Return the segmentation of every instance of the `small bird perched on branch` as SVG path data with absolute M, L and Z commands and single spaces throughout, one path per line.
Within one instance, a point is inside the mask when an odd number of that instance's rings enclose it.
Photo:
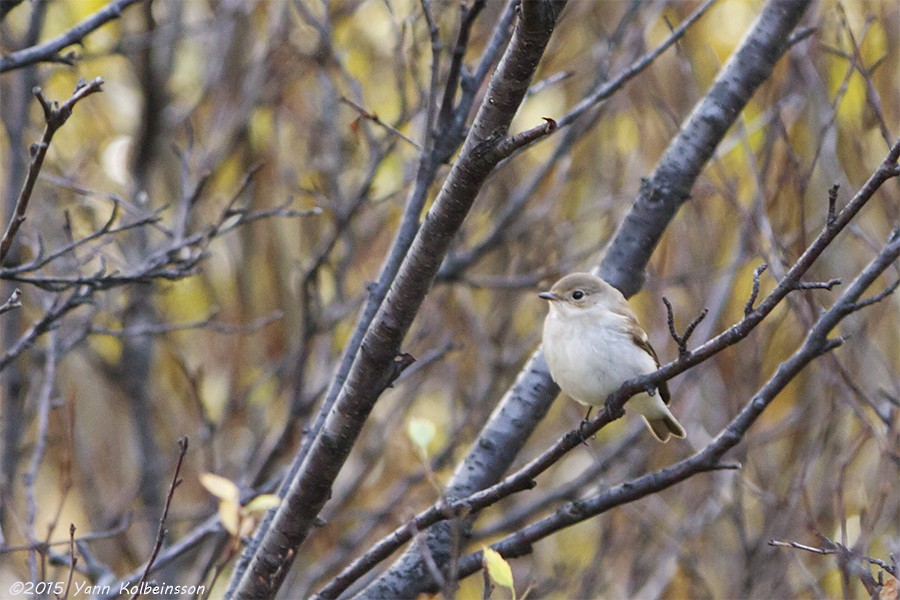
M 656 371 L 660 361 L 623 294 L 601 278 L 588 273 L 573 273 L 557 281 L 549 291 L 540 293 L 539 297 L 549 301 L 550 309 L 543 327 L 543 349 L 552 377 L 562 390 L 578 402 L 590 406 L 603 406 L 608 396 L 617 390 L 626 380 Z M 641 393 L 628 400 L 627 407 L 642 415 L 654 436 L 661 442 L 666 442 L 670 436 L 685 438 L 685 431 L 667 407 L 670 397 L 666 381 L 658 385 L 658 392 Z

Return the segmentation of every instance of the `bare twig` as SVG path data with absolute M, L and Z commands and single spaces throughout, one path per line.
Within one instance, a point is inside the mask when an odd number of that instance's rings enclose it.
M 130 517 L 123 519 L 112 528 L 107 530 L 89 533 L 75 539 L 75 544 L 81 544 L 85 542 L 108 539 L 120 535 L 129 529 L 132 522 Z M 67 539 L 54 541 L 39 541 L 27 544 L 10 546 L 0 546 L 0 555 L 13 552 L 37 550 L 50 547 L 70 544 L 71 539 Z M 67 561 L 59 564 L 68 564 Z
M 760 275 L 768 269 L 768 264 L 763 263 L 754 270 L 752 290 L 744 308 L 744 315 L 747 316 L 753 312 L 755 303 L 759 293 L 760 285 Z
M 385 122 L 376 114 L 367 110 L 355 102 L 344 96 L 341 96 L 340 101 L 354 109 L 359 114 L 360 118 L 371 121 L 421 151 L 421 148 L 419 144 L 401 132 L 391 125 Z
M 21 297 L 21 291 L 19 288 L 15 288 L 13 292 L 7 300 L 0 307 L 0 314 L 2 314 L 9 311 L 22 306 Z
M 789 36 L 788 40 L 788 44 L 792 46 L 806 39 L 818 31 L 818 27 L 800 27 Z
M 642 476 L 611 488 L 590 499 L 583 499 L 560 508 L 553 514 L 492 545 L 504 557 L 515 557 L 529 553 L 534 542 L 562 529 L 607 511 L 612 508 L 673 486 L 719 463 L 720 458 L 729 450 L 738 444 L 749 429 L 778 394 L 813 360 L 841 345 L 842 338 L 828 338 L 828 333 L 839 324 L 860 296 L 900 255 L 900 240 L 895 236 L 869 264 L 834 304 L 820 316 L 802 344 L 789 359 L 780 365 L 776 372 L 744 406 L 738 414 L 707 446 L 693 455 L 659 471 Z M 476 552 L 459 559 L 459 574 L 462 578 L 481 569 L 481 552 Z M 589 430 L 606 415 L 601 414 L 585 429 Z M 427 589 L 435 589 L 432 583 Z
M 835 182 L 829 190 L 828 193 L 828 209 L 826 217 L 826 226 L 830 226 L 834 223 L 835 217 L 836 206 L 839 188 L 839 183 Z
M 547 117 L 543 117 L 545 123 L 534 127 L 520 133 L 505 140 L 496 146 L 496 150 L 501 160 L 510 156 L 514 152 L 556 131 L 559 127 L 557 123 L 554 119 Z
M 575 71 L 564 70 L 555 73 L 541 80 L 530 86 L 527 95 L 530 96 L 537 94 L 544 90 L 570 78 L 575 75 Z
M 486 4 L 486 0 L 476 0 L 470 7 L 464 2 L 460 4 L 460 26 L 456 42 L 453 49 L 450 67 L 444 88 L 442 101 L 436 127 L 441 131 L 450 131 L 454 126 L 454 101 L 463 68 L 463 62 L 468 45 L 471 30 L 478 16 Z
M 838 278 L 835 278 L 828 281 L 816 282 L 798 282 L 795 289 L 801 290 L 820 289 L 831 290 L 834 286 L 842 284 L 842 280 Z
M 683 335 L 679 335 L 675 326 L 674 319 L 674 313 L 672 305 L 666 297 L 663 297 L 663 303 L 665 304 L 667 312 L 667 322 L 670 334 L 673 339 L 676 343 L 679 349 L 679 358 L 686 356 L 689 352 L 687 349 L 687 343 L 696 328 L 705 318 L 709 311 L 708 307 L 703 309 L 686 328 Z
M 434 16 L 430 0 L 419 0 L 428 28 L 431 49 L 430 76 L 425 117 L 425 125 L 423 135 L 423 143 L 418 147 L 423 156 L 432 152 L 436 141 L 436 116 L 438 108 L 438 89 L 440 85 L 441 57 L 443 46 L 440 37 L 440 31 Z M 448 81 L 444 95 L 444 100 L 451 108 L 456 89 L 456 83 L 451 87 Z M 461 5 L 461 11 L 466 11 L 465 4 Z
M 176 331 L 202 329 L 228 335 L 244 335 L 253 333 L 270 324 L 282 319 L 284 315 L 282 311 L 275 311 L 269 315 L 255 319 L 244 325 L 232 324 L 214 320 L 215 313 L 204 319 L 182 323 L 165 323 L 131 326 L 120 329 L 112 329 L 100 327 L 91 327 L 88 333 L 92 335 L 102 335 L 122 338 L 131 336 L 164 335 Z
M 768 545 L 776 547 L 790 547 L 803 550 L 814 553 L 826 555 L 835 553 L 836 549 L 825 549 L 817 548 L 798 543 L 799 542 L 784 542 L 771 539 L 773 540 L 769 540 Z
M 176 489 L 182 481 L 179 477 L 184 458 L 188 449 L 188 437 L 183 437 L 178 441 L 179 447 L 179 453 L 172 481 L 170 485 L 162 515 L 160 517 L 158 531 L 154 548 L 141 576 L 136 585 L 137 590 L 132 594 L 131 599 L 134 600 L 140 595 L 141 584 L 145 582 L 151 571 L 154 563 L 161 549 L 167 533 L 166 522 L 173 497 Z
M 500 482 L 461 499 L 443 501 L 418 514 L 415 518 L 396 529 L 369 549 L 365 554 L 350 565 L 339 575 L 319 591 L 320 599 L 336 597 L 366 572 L 412 538 L 412 531 L 421 531 L 440 521 L 472 514 L 514 493 L 533 487 L 537 476 L 555 463 L 563 456 L 581 444 L 585 436 L 591 436 L 611 421 L 607 413 L 603 412 L 587 424 L 567 433 L 540 455 Z M 695 365 L 746 337 L 787 295 L 796 289 L 796 284 L 813 262 L 886 180 L 894 176 L 892 166 L 900 154 L 899 140 L 880 167 L 835 219 L 835 226 L 824 228 L 778 285 L 755 309 L 751 309 L 742 320 L 694 350 L 665 365 L 652 374 L 628 380 L 609 400 L 619 411 L 631 396 Z M 752 303 L 757 299 L 759 274 L 765 269 L 760 266 L 754 275 L 755 291 L 750 298 Z M 839 339 L 822 342 L 821 351 L 825 352 L 839 345 Z M 707 470 L 719 464 L 719 456 L 703 465 Z M 842 298 L 857 290 L 852 285 Z
M 883 560 L 867 556 L 859 556 L 854 551 L 839 543 L 833 541 L 822 535 L 818 536 L 829 546 L 825 548 L 820 548 L 793 541 L 786 542 L 773 539 L 768 541 L 768 546 L 779 547 L 787 547 L 797 549 L 816 554 L 824 555 L 843 554 L 847 555 L 852 558 L 863 560 L 871 564 L 879 567 L 895 577 L 898 575 L 895 567 Z
M 32 156 L 27 176 L 17 200 L 14 212 L 0 242 L 0 266 L 4 262 L 8 254 L 17 231 L 25 220 L 27 208 L 38 176 L 51 141 L 55 133 L 69 118 L 75 105 L 82 99 L 91 94 L 102 91 L 103 80 L 99 77 L 88 83 L 79 83 L 71 97 L 60 106 L 55 102 L 48 102 L 43 96 L 40 88 L 35 88 L 34 94 L 43 108 L 46 122 L 46 126 L 41 141 L 32 148 Z
M 23 49 L 5 56 L 0 56 L 0 73 L 41 62 L 61 62 L 67 64 L 74 64 L 75 57 L 71 54 L 62 55 L 58 53 L 65 48 L 79 42 L 86 36 L 106 23 L 119 18 L 123 10 L 129 6 L 144 0 L 114 0 L 70 29 L 47 41 L 36 46 Z
M 67 580 L 64 592 L 62 596 L 64 598 L 68 598 L 77 564 L 78 560 L 76 553 L 75 536 L 76 528 L 74 524 L 70 524 L 69 553 L 70 557 L 70 561 Z

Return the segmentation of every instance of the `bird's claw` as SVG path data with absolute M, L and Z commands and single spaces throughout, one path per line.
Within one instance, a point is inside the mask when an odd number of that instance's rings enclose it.
M 605 404 L 605 408 L 606 412 L 609 416 L 610 420 L 615 420 L 624 416 L 624 408 L 620 407 L 614 407 L 610 397 L 606 400 Z
M 586 444 L 588 437 L 586 430 L 589 424 L 589 420 L 586 418 L 580 422 L 579 429 L 579 435 L 581 439 L 581 443 Z
M 651 397 L 655 396 L 657 387 L 649 383 L 645 385 L 644 390 L 647 394 Z

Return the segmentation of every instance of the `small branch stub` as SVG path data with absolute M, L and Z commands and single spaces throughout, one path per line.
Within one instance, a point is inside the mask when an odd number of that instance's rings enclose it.
M 670 334 L 677 345 L 679 350 L 679 360 L 690 354 L 687 348 L 688 341 L 696 328 L 705 318 L 709 311 L 708 307 L 703 309 L 686 328 L 683 335 L 679 335 L 675 326 L 674 319 L 674 311 L 672 305 L 666 297 L 663 297 L 663 303 L 665 304 L 667 312 L 667 322 Z
M 2 314 L 9 311 L 22 306 L 21 297 L 21 290 L 18 288 L 16 288 L 8 299 L 0 307 L 0 314 Z
M 744 313 L 745 317 L 749 316 L 752 312 L 754 308 L 754 305 L 758 296 L 760 287 L 760 276 L 768 269 L 768 264 L 764 263 L 757 267 L 757 268 L 754 272 L 752 290 L 744 309 Z
M 545 123 L 534 127 L 513 136 L 503 139 L 497 143 L 496 150 L 500 159 L 504 159 L 510 156 L 516 151 L 534 142 L 539 139 L 551 134 L 558 129 L 558 124 L 553 118 L 543 117 Z
M 826 227 L 832 227 L 835 221 L 837 196 L 839 189 L 839 183 L 835 182 L 828 192 L 828 208 L 826 220 Z
M 391 387 L 396 380 L 403 372 L 406 369 L 416 361 L 415 357 L 408 353 L 401 353 L 394 357 L 391 367 L 391 372 L 388 386 Z

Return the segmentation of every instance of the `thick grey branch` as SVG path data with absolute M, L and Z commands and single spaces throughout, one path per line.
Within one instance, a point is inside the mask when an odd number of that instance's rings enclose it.
M 341 469 L 375 402 L 397 373 L 390 367 L 401 353 L 400 345 L 428 291 L 453 237 L 461 225 L 489 173 L 504 156 L 497 150 L 505 140 L 508 127 L 526 92 L 555 25 L 565 1 L 535 0 L 523 3 L 513 38 L 489 85 L 485 98 L 460 154 L 416 236 L 384 301 L 363 339 L 351 369 L 335 404 L 290 486 L 268 530 L 236 590 L 237 596 L 244 598 L 271 597 L 279 588 L 297 552 L 297 548 L 314 525 L 319 512 L 330 495 L 332 483 Z
M 500 482 L 462 498 L 451 498 L 427 509 L 383 539 L 320 591 L 320 598 L 331 598 L 341 593 L 360 576 L 412 538 L 415 533 L 447 519 L 472 515 L 513 493 L 533 487 L 535 478 L 573 449 L 581 444 L 585 436 L 591 436 L 612 421 L 607 413 L 602 413 L 589 424 L 567 433 L 540 455 Z M 691 352 L 684 349 L 677 360 L 665 365 L 655 373 L 626 382 L 609 400 L 619 410 L 632 395 L 648 386 L 657 387 L 662 381 L 704 361 L 750 334 L 788 294 L 801 288 L 797 284 L 814 260 L 872 197 L 879 186 L 892 176 L 891 166 L 900 152 L 900 141 L 860 191 L 811 244 L 775 289 L 766 296 L 757 308 L 748 312 L 742 320 Z M 863 302 L 839 303 L 833 309 L 848 312 L 858 309 Z M 820 350 L 825 352 L 840 344 L 837 340 L 823 340 Z M 724 468 L 716 459 L 702 466 L 703 471 Z M 896 288 L 893 284 L 872 298 L 880 300 Z M 758 282 L 760 268 L 754 275 L 754 282 Z M 896 242 L 896 233 L 890 244 Z
M 808 0 L 770 0 L 736 52 L 730 57 L 709 91 L 695 107 L 687 121 L 667 149 L 655 171 L 643 184 L 637 199 L 611 242 L 600 268 L 603 277 L 627 296 L 633 295 L 642 286 L 644 269 L 663 232 L 682 203 L 688 199 L 691 187 L 717 146 L 760 84 L 769 77 L 776 62 L 790 46 L 790 36 L 809 4 Z
M 565 504 L 553 514 L 492 545 L 494 549 L 507 558 L 529 554 L 533 543 L 565 528 L 593 517 L 614 508 L 668 488 L 697 474 L 718 468 L 725 453 L 738 444 L 765 409 L 792 380 L 814 359 L 840 345 L 840 338 L 831 339 L 827 336 L 849 313 L 854 311 L 861 296 L 874 282 L 900 255 L 900 236 L 895 235 L 832 306 L 821 315 L 806 337 L 803 343 L 788 360 L 781 364 L 773 375 L 720 433 L 704 448 L 690 457 L 663 469 L 617 485 L 593 497 Z M 463 577 L 481 569 L 481 552 L 476 552 L 459 559 L 459 576 Z M 424 587 L 423 591 L 435 590 L 433 585 Z
M 671 144 L 650 180 L 614 237 L 599 272 L 605 278 L 630 295 L 640 288 L 640 274 L 667 225 L 715 148 L 761 82 L 769 76 L 774 65 L 788 47 L 789 34 L 800 20 L 809 1 L 770 0 L 733 57 L 723 68 L 713 87 L 696 108 L 676 139 Z M 559 390 L 551 378 L 542 352 L 538 349 L 525 365 L 515 383 L 504 396 L 465 458 L 459 465 L 446 491 L 448 498 L 462 498 L 496 483 L 506 471 L 548 409 Z M 365 595 L 372 598 L 387 596 L 416 596 L 427 579 L 425 567 L 417 551 L 410 550 L 365 591 Z M 429 530 L 427 539 L 432 555 L 449 558 L 453 529 L 450 523 L 441 523 Z M 646 191 L 656 189 L 668 191 L 665 195 L 648 197 Z

